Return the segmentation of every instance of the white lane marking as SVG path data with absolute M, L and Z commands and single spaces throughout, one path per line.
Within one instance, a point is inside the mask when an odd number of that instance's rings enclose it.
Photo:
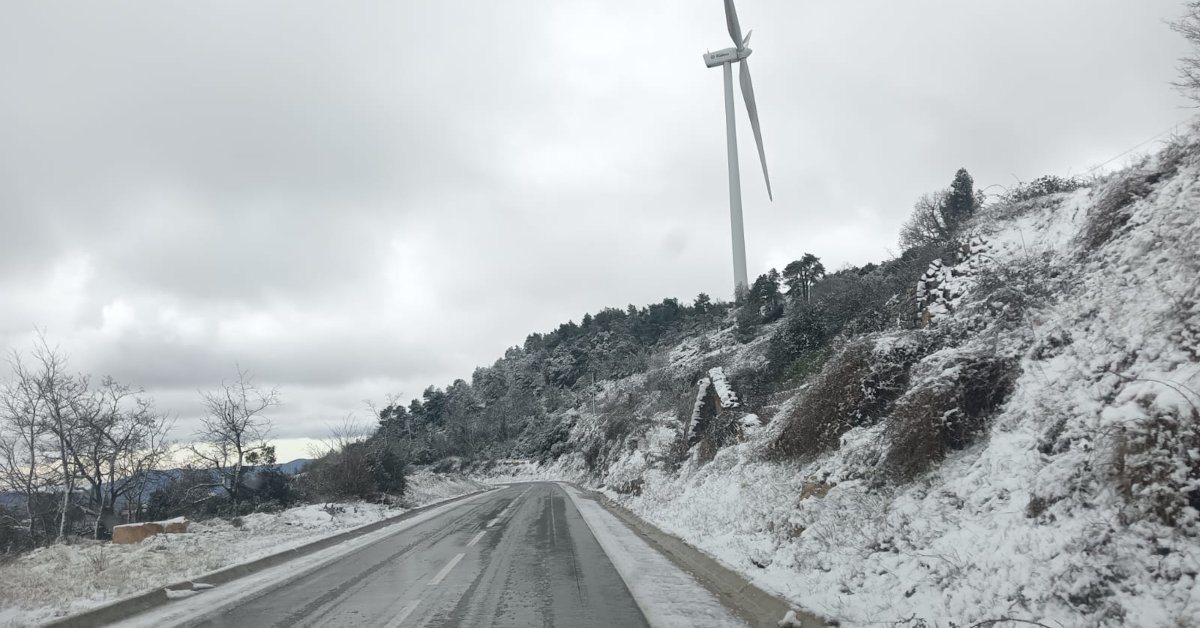
M 463 559 L 465 555 L 464 553 L 459 553 L 446 564 L 435 576 L 428 584 L 430 586 L 437 586 L 445 578 L 457 563 Z
M 466 547 L 472 547 L 485 535 L 486 531 L 481 531 L 470 540 Z
M 487 523 L 486 528 L 490 528 L 494 525 L 499 521 L 500 517 L 498 516 L 492 520 Z
M 402 624 L 414 611 L 421 601 L 421 599 L 415 599 L 404 606 L 394 618 L 386 624 L 385 628 L 399 628 Z

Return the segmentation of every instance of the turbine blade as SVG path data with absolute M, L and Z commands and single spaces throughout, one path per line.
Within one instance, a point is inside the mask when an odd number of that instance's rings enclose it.
M 748 31 L 745 37 L 742 42 L 742 46 L 744 47 L 748 45 L 753 31 L 752 30 Z
M 760 126 L 749 66 L 746 59 L 742 59 L 740 63 L 739 80 L 746 108 L 750 121 L 757 147 L 769 197 L 773 202 L 773 195 L 770 182 L 762 139 Z
M 724 0 L 725 8 L 727 19 L 727 24 L 729 33 L 736 47 L 740 50 L 744 47 L 739 20 L 732 0 Z

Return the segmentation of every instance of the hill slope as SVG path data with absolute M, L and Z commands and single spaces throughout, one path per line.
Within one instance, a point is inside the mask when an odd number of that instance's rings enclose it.
M 557 424 L 571 426 L 557 458 L 539 472 L 577 477 L 604 487 L 635 511 L 808 608 L 851 624 L 965 625 L 1006 616 L 1065 626 L 1200 626 L 1200 526 L 1200 189 L 1200 141 L 1195 133 L 1136 165 L 1080 189 L 994 204 L 977 216 L 957 262 L 932 266 L 917 291 L 927 326 L 887 323 L 865 333 L 842 330 L 816 364 L 765 395 L 746 374 L 761 373 L 793 319 L 771 325 L 746 345 L 735 341 L 732 313 L 719 329 L 703 331 L 657 351 L 644 372 L 599 383 L 597 396 L 552 413 Z M 708 389 L 713 368 L 729 374 L 744 403 Z M 703 384 L 682 396 L 665 383 L 682 378 Z

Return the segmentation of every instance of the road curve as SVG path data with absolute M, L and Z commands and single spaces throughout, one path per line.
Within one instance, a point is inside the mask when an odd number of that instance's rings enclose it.
M 213 628 L 260 627 L 300 628 L 320 626 L 365 627 L 504 627 L 569 626 L 573 628 L 648 627 L 647 621 L 624 583 L 563 489 L 553 483 L 516 484 L 466 500 L 443 514 L 346 555 L 334 563 L 197 625 Z

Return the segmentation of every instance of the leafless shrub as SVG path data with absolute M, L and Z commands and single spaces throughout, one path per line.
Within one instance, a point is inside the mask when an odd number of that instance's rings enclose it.
M 1057 263 L 1055 256 L 1048 251 L 1040 255 L 1029 255 L 1018 258 L 1007 264 L 987 264 L 980 269 L 963 311 L 967 318 L 976 321 L 976 328 L 980 318 L 985 320 L 984 326 L 998 325 L 1007 330 L 1023 324 L 1028 312 L 1051 304 L 1069 290 L 1070 276 L 1067 270 Z
M 882 463 L 888 476 L 902 482 L 914 479 L 942 460 L 948 452 L 966 448 L 989 426 L 991 416 L 1007 399 L 1015 384 L 1018 369 L 1013 361 L 989 356 L 961 356 L 936 376 L 925 381 L 904 395 L 896 404 L 887 427 L 888 451 Z
M 705 463 L 711 461 L 716 455 L 720 449 L 737 441 L 741 433 L 741 429 L 738 419 L 742 416 L 740 412 L 732 411 L 724 411 L 706 421 L 703 429 L 696 443 L 696 458 L 698 463 Z
M 619 494 L 623 494 L 636 496 L 640 496 L 645 482 L 640 477 L 626 482 L 621 482 L 610 485 L 613 491 Z
M 877 348 L 874 340 L 864 340 L 851 343 L 830 360 L 792 411 L 768 452 L 769 458 L 777 460 L 805 458 L 837 448 L 843 435 L 855 427 L 874 424 L 884 416 L 908 385 L 909 369 L 928 349 L 928 336 L 912 335 L 915 342 L 897 341 L 884 348 Z
M 773 379 L 769 373 L 769 367 L 762 363 L 741 368 L 727 373 L 727 380 L 729 384 L 737 393 L 743 408 L 748 412 L 759 414 L 763 413 L 770 401 L 772 391 Z
M 1188 518 L 1188 511 L 1200 510 L 1200 461 L 1194 453 L 1200 450 L 1200 414 L 1194 406 L 1189 412 L 1153 407 L 1148 399 L 1141 402 L 1147 416 L 1118 434 L 1114 444 L 1114 470 L 1120 492 L 1139 514 L 1137 518 L 1148 517 L 1169 526 L 1179 525 Z
M 1025 517 L 1033 519 L 1037 519 L 1043 514 L 1049 506 L 1049 501 L 1044 497 L 1032 495 L 1027 503 L 1025 511 Z
M 619 443 L 632 434 L 639 423 L 637 417 L 631 412 L 619 412 L 605 415 L 601 418 L 601 422 L 604 439 L 609 443 Z
M 687 434 L 680 428 L 668 449 L 666 456 L 664 460 L 666 468 L 671 471 L 677 471 L 687 458 L 689 454 L 689 444 Z
M 1200 280 L 1196 280 L 1184 295 L 1170 295 L 1172 302 L 1170 313 L 1170 320 L 1174 327 L 1169 334 L 1170 339 L 1176 343 L 1194 361 L 1200 362 Z M 1200 273 L 1194 275 L 1200 277 Z
M 94 574 L 99 574 L 108 569 L 112 565 L 109 556 L 105 553 L 103 545 L 92 548 L 96 551 L 86 552 L 86 559 Z
M 1132 217 L 1132 207 L 1135 202 L 1147 196 L 1160 180 L 1173 176 L 1190 149 L 1184 141 L 1176 141 L 1167 145 L 1157 154 L 1146 158 L 1141 165 L 1110 178 L 1097 192 L 1098 196 L 1087 216 L 1087 222 L 1079 240 L 1084 252 L 1096 251 L 1113 239 Z
M 1143 173 L 1135 172 L 1128 175 L 1119 177 L 1109 181 L 1100 192 L 1099 197 L 1088 214 L 1086 226 L 1081 237 L 1081 243 L 1084 251 L 1095 251 L 1114 238 L 1118 231 L 1132 218 L 1131 205 L 1150 192 L 1150 183 Z
M 769 456 L 774 459 L 793 459 L 815 455 L 837 448 L 841 436 L 863 420 L 859 406 L 863 396 L 862 382 L 868 375 L 871 363 L 871 345 L 867 342 L 857 342 L 849 345 L 829 361 L 825 369 L 820 373 L 791 413 L 775 441 L 770 445 Z
M 1022 182 L 1007 190 L 1003 196 L 1002 201 L 1009 203 L 1020 203 L 1055 194 L 1069 193 L 1088 186 L 1089 182 L 1080 177 L 1062 177 L 1054 175 L 1046 175 L 1037 178 L 1027 183 Z
M 7 557 L 32 549 L 33 541 L 27 527 L 23 523 L 23 519 L 17 511 L 0 504 L 0 564 Z

